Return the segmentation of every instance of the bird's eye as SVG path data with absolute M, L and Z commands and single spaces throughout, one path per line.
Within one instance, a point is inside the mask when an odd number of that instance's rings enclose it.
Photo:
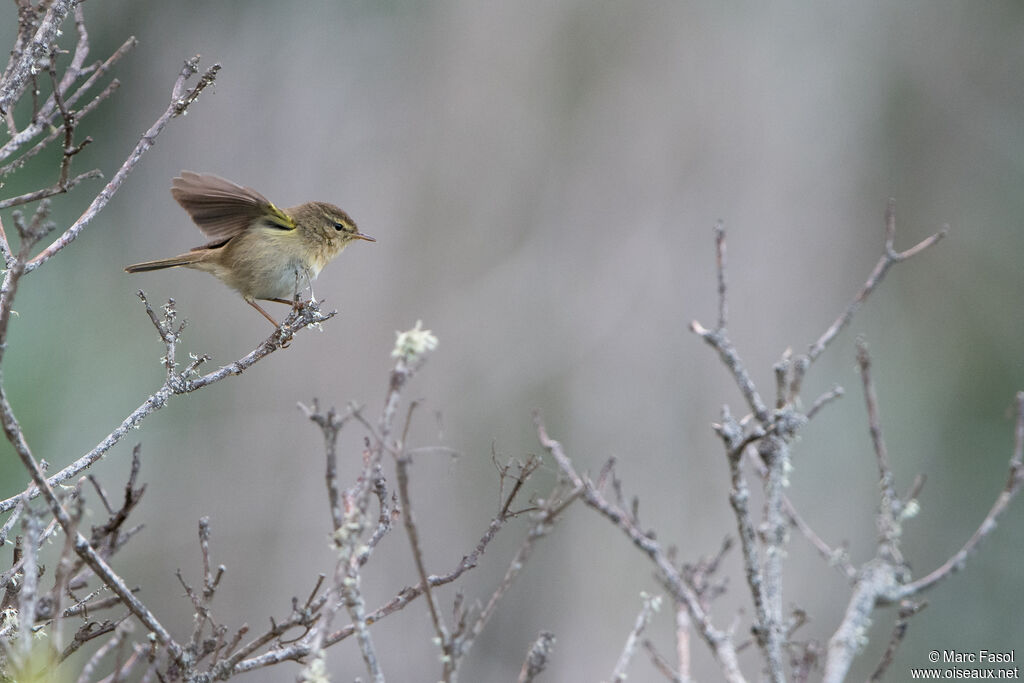
M 333 224 L 335 229 L 338 231 L 345 231 L 346 227 L 343 223 L 335 221 Z

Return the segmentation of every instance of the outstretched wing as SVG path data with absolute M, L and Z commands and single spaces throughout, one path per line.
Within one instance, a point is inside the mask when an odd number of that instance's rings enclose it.
M 171 194 L 203 232 L 215 242 L 223 242 L 247 230 L 258 220 L 262 219 L 262 224 L 285 230 L 295 229 L 295 223 L 263 195 L 251 188 L 243 187 L 215 175 L 184 171 L 172 181 Z

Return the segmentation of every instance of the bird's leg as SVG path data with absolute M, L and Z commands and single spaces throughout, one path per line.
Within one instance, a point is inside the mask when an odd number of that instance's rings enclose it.
M 280 324 L 272 317 L 260 306 L 252 299 L 245 299 L 245 301 L 255 309 L 269 321 L 275 328 L 279 328 Z M 285 303 L 289 303 L 291 302 L 280 300 L 276 300 Z
M 316 303 L 315 297 L 312 286 L 312 275 L 307 267 L 296 268 L 295 273 L 296 278 L 295 287 L 295 291 L 293 307 L 297 309 L 305 305 L 301 300 L 301 291 L 307 287 L 310 292 L 309 303 Z M 305 281 L 305 287 L 301 286 L 303 278 Z
M 300 295 L 301 289 L 300 284 L 301 282 L 300 269 L 295 267 L 295 280 L 294 299 L 291 305 L 296 310 L 301 307 L 301 302 Z
M 253 299 L 245 298 L 246 302 L 248 303 L 266 318 L 267 320 L 271 322 L 279 332 L 283 326 L 276 321 L 260 306 Z M 288 348 L 291 342 L 290 338 L 281 343 L 281 348 Z M 282 299 L 270 299 L 270 300 L 288 304 L 292 303 Z
M 310 297 L 309 301 L 314 304 L 317 303 L 315 298 L 315 294 L 313 290 L 312 279 L 313 278 L 309 277 L 309 273 L 307 270 L 306 275 L 307 279 L 307 283 L 310 293 Z

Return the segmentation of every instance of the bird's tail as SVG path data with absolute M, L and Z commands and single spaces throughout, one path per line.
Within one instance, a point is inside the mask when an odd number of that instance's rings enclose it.
M 132 273 L 150 271 L 182 266 L 190 266 L 202 260 L 202 254 L 197 252 L 191 252 L 177 256 L 154 260 L 130 265 L 125 268 L 125 272 Z

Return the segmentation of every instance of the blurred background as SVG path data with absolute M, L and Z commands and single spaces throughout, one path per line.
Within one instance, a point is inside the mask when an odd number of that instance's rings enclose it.
M 269 334 L 267 322 L 211 276 L 185 270 L 127 276 L 124 265 L 186 250 L 205 241 L 167 192 L 179 169 L 213 172 L 257 189 L 282 207 L 314 199 L 341 204 L 377 242 L 354 244 L 316 282 L 316 291 L 339 316 L 243 374 L 168 405 L 94 469 L 112 492 L 121 490 L 134 443 L 141 443 L 146 496 L 135 518 L 148 526 L 114 564 L 180 638 L 189 632 L 191 608 L 173 572 L 201 581 L 196 519 L 211 517 L 213 561 L 226 565 L 214 616 L 234 630 L 246 621 L 256 632 L 331 569 L 321 434 L 295 406 L 318 397 L 324 405 L 361 404 L 375 421 L 385 395 L 394 334 L 421 319 L 441 343 L 405 394 L 421 401 L 408 445 L 445 447 L 416 456 L 412 491 L 431 573 L 449 572 L 474 545 L 498 507 L 498 479 L 491 460 L 540 453 L 530 414 L 538 408 L 581 470 L 595 471 L 614 456 L 627 493 L 639 495 L 641 520 L 690 562 L 713 552 L 734 532 L 723 453 L 709 426 L 726 402 L 742 414 L 741 398 L 715 356 L 687 327 L 693 318 L 711 326 L 716 316 L 713 223 L 724 219 L 729 237 L 731 334 L 765 396 L 774 396 L 771 367 L 787 347 L 802 352 L 846 306 L 881 254 L 885 200 L 896 197 L 900 249 L 949 224 L 951 234 L 935 248 L 897 268 L 807 378 L 804 405 L 838 382 L 848 393 L 807 426 L 795 448 L 791 496 L 821 536 L 863 562 L 873 555 L 877 478 L 855 366 L 854 335 L 864 334 L 872 351 L 883 422 L 899 491 L 925 473 L 920 515 L 906 525 L 906 554 L 917 577 L 940 565 L 971 535 L 1004 484 L 1012 443 L 1013 392 L 1024 388 L 1022 291 L 1024 235 L 1024 6 L 1017 2 L 723 3 L 546 1 L 480 3 L 473 0 L 279 3 L 98 0 L 84 5 L 95 59 L 105 58 L 132 33 L 141 43 L 115 71 L 123 86 L 82 127 L 97 140 L 77 160 L 80 172 L 97 165 L 109 178 L 165 105 L 182 60 L 197 53 L 224 66 L 213 89 L 164 132 L 111 204 L 71 247 L 21 283 L 4 371 L 6 386 L 36 454 L 58 469 L 90 449 L 163 382 L 163 348 L 134 293 L 141 287 L 155 303 L 173 297 L 189 325 L 180 353 L 211 354 L 210 369 L 244 355 Z M 558 638 L 545 681 L 593 681 L 609 676 L 646 591 L 661 593 L 644 558 L 608 523 L 578 506 L 539 548 L 463 667 L 464 681 L 514 681 L 530 643 L 546 628 Z M 934 649 L 1006 651 L 1024 645 L 1020 572 L 1024 543 L 1024 505 L 1018 500 L 964 571 L 927 594 L 928 607 L 914 619 L 888 678 L 900 681 Z M 810 613 L 797 637 L 825 642 L 837 625 L 850 592 L 845 581 L 794 534 L 786 564 L 786 602 Z M 435 680 L 439 669 L 426 605 L 417 602 L 372 629 L 389 681 Z M 386 539 L 364 572 L 364 590 L 371 609 L 417 578 L 401 528 Z M 487 601 L 527 527 L 525 518 L 504 531 L 463 585 L 467 602 Z M 747 632 L 751 617 L 737 550 L 724 564 L 730 591 L 713 606 L 717 626 Z M 889 638 L 895 613 L 881 609 L 850 680 L 870 676 Z M 328 651 L 334 681 L 366 674 L 353 642 Z M 95 180 L 54 203 L 60 226 L 72 222 L 102 185 Z M 20 492 L 26 479 L 7 444 L 0 445 L 0 497 Z M 56 167 L 52 155 L 11 180 L 4 195 L 50 183 Z M 673 653 L 672 610 L 662 608 L 647 633 L 666 655 Z M 347 476 L 358 468 L 363 432 L 353 425 L 341 434 Z M 706 648 L 694 639 L 694 673 L 703 681 L 718 677 Z M 299 668 L 290 664 L 248 675 L 249 682 L 291 680 Z M 16 17 L 12 6 L 0 13 L 0 44 L 11 45 Z M 661 680 L 642 652 L 630 670 L 633 680 Z M 531 489 L 543 493 L 555 474 L 547 467 Z M 747 674 L 757 679 L 756 652 L 743 652 Z

